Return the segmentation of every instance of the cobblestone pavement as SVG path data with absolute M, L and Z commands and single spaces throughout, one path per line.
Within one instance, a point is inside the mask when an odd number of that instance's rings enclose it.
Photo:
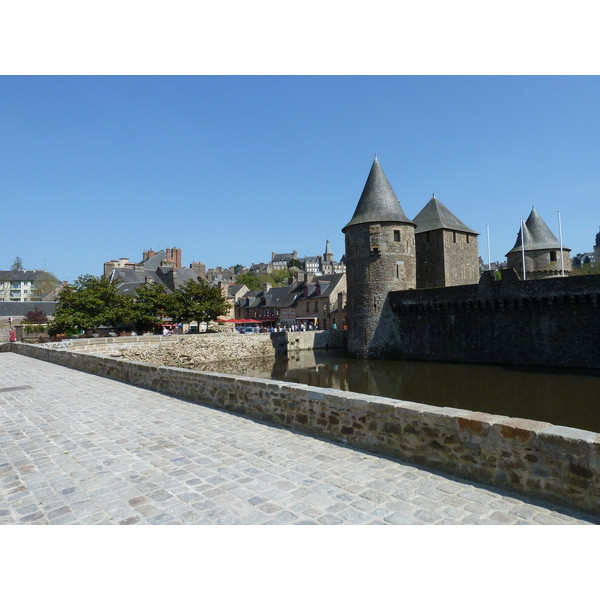
M 596 522 L 591 517 L 547 505 L 539 505 L 429 471 L 180 400 L 171 397 L 11 353 L 0 353 L 0 524 L 576 524 Z

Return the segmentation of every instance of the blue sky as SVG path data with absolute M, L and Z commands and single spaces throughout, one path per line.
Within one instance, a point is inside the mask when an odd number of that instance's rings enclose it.
M 600 174 L 598 166 L 600 78 L 571 76 L 76 76 L 4 76 L 0 78 L 0 136 L 1 194 L 5 224 L 0 244 L 0 269 L 10 269 L 15 256 L 22 257 L 25 268 L 47 268 L 61 279 L 72 281 L 83 273 L 101 274 L 104 261 L 124 257 L 139 261 L 145 248 L 181 247 L 184 265 L 198 260 L 210 267 L 268 261 L 272 252 L 298 251 L 300 256 L 322 254 L 329 238 L 337 261 L 344 254 L 343 226 L 350 220 L 376 154 L 408 218 L 413 218 L 433 194 L 464 222 L 480 233 L 480 255 L 487 261 L 486 223 L 490 228 L 492 260 L 500 260 L 514 245 L 521 217 L 527 217 L 533 204 L 558 238 L 557 211 L 561 211 L 564 244 L 575 253 L 591 251 L 600 221 Z

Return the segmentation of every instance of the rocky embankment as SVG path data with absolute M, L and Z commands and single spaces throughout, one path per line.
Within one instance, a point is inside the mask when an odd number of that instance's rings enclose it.
M 119 355 L 128 360 L 197 370 L 201 370 L 211 363 L 241 361 L 285 355 L 287 344 L 285 336 L 274 336 L 267 334 L 242 335 L 238 334 L 208 334 L 206 335 L 195 335 L 175 339 L 171 342 L 154 345 L 119 349 Z

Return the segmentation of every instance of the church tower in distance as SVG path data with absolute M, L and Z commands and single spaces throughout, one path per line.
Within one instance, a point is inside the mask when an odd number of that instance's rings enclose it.
M 361 357 L 377 357 L 384 354 L 387 347 L 396 345 L 394 340 L 398 333 L 394 327 L 388 296 L 390 291 L 416 289 L 415 224 L 407 218 L 376 157 L 372 167 L 352 219 L 342 230 L 345 235 L 345 248 L 347 283 L 347 307 L 348 337 L 347 350 L 350 356 Z

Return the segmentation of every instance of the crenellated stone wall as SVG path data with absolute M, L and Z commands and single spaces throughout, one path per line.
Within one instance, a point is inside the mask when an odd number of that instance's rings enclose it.
M 500 364 L 600 368 L 600 275 L 521 281 L 512 269 L 502 270 L 502 281 L 495 281 L 489 272 L 483 274 L 479 284 L 431 289 L 398 291 L 390 293 L 392 314 L 386 330 L 381 331 L 382 338 L 389 339 L 388 329 L 393 328 L 397 334 L 394 344 L 386 348 L 386 358 Z
M 341 391 L 247 377 L 206 373 L 180 368 L 163 366 L 36 345 L 15 343 L 0 345 L 0 351 L 11 351 L 239 414 L 362 449 L 409 461 L 478 482 L 490 484 L 600 515 L 600 434 L 546 423 L 451 408 L 444 408 Z

